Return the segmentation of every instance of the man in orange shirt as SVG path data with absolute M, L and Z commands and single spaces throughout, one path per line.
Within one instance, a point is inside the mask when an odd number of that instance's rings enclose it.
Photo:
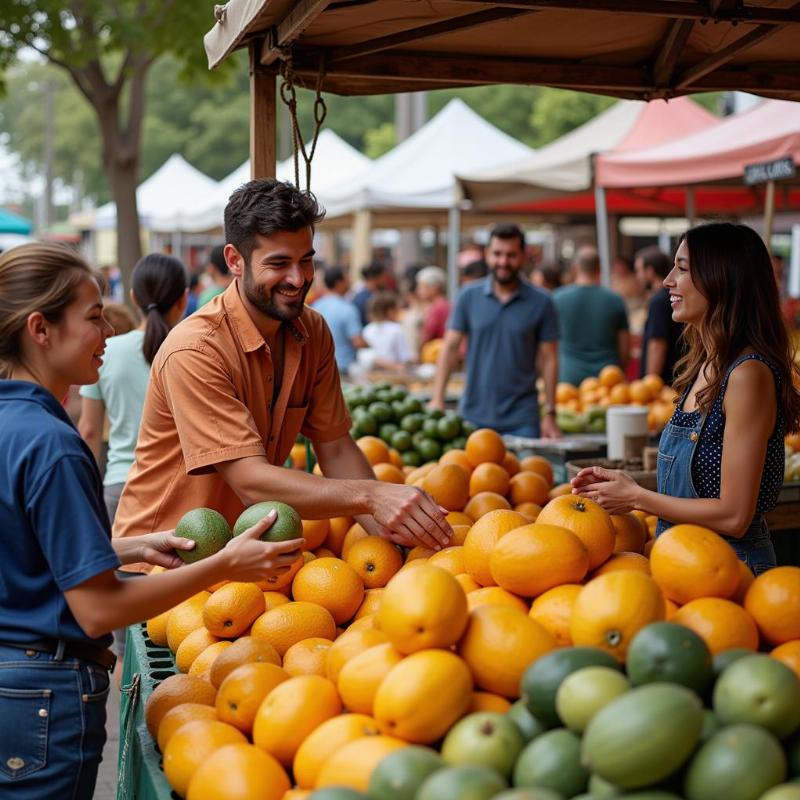
M 277 180 L 253 180 L 233 193 L 225 211 L 225 260 L 235 279 L 227 289 L 173 329 L 153 361 L 134 463 L 120 501 L 113 536 L 126 536 L 173 527 L 184 512 L 201 505 L 217 509 L 232 523 L 245 506 L 270 498 L 293 505 L 305 519 L 353 515 L 369 532 L 406 546 L 446 547 L 452 533 L 441 508 L 425 493 L 413 487 L 376 481 L 369 463 L 349 435 L 350 421 L 341 391 L 331 334 L 320 315 L 303 304 L 314 277 L 312 231 L 324 215 L 313 196 Z M 282 467 L 299 432 L 311 439 L 325 478 Z

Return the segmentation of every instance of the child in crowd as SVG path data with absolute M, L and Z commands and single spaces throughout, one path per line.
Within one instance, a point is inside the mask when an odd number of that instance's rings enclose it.
M 368 306 L 368 314 L 370 321 L 363 330 L 363 337 L 375 354 L 374 365 L 380 368 L 399 371 L 412 361 L 413 357 L 402 327 L 397 321 L 398 307 L 398 296 L 391 292 L 378 292 L 370 300 Z

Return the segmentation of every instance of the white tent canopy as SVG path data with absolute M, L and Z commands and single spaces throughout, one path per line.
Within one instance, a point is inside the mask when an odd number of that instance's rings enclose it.
M 375 162 L 359 178 L 334 190 L 320 191 L 320 198 L 327 211 L 328 219 L 363 210 L 423 208 L 428 209 L 447 209 L 453 205 L 455 196 L 455 173 L 495 167 L 530 156 L 533 151 L 487 122 L 459 99 L 453 99 L 435 116 L 413 134 Z
M 180 154 L 173 154 L 163 165 L 136 189 L 137 205 L 142 226 L 155 231 L 170 231 L 182 229 L 173 225 L 183 219 L 190 219 L 193 214 L 205 207 L 218 189 L 218 183 L 192 166 Z M 98 208 L 95 215 L 95 228 L 100 229 L 116 228 L 116 204 L 112 201 Z

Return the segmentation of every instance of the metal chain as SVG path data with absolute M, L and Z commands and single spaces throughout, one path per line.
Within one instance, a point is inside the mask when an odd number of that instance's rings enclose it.
M 311 182 L 311 166 L 317 144 L 319 134 L 327 114 L 327 108 L 322 93 L 322 88 L 325 72 L 324 58 L 320 63 L 315 90 L 315 97 L 313 109 L 315 127 L 310 143 L 310 152 L 306 149 L 299 123 L 297 114 L 296 77 L 293 67 L 292 55 L 290 50 L 282 62 L 281 69 L 282 83 L 280 89 L 281 98 L 289 111 L 291 124 L 295 181 L 295 186 L 300 187 L 299 170 L 299 162 L 301 154 L 306 168 L 306 191 L 310 192 Z

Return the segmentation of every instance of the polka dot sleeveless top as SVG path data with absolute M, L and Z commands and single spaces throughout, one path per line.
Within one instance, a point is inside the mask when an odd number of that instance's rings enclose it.
M 769 366 L 778 386 L 780 378 L 773 366 L 762 356 L 754 353 L 739 357 L 727 371 L 719 394 L 713 403 L 695 449 L 692 461 L 692 480 L 698 496 L 702 498 L 718 498 L 720 494 L 722 450 L 725 423 L 723 401 L 730 374 L 735 367 L 747 360 L 756 359 Z M 775 507 L 783 483 L 784 469 L 784 421 L 779 417 L 774 431 L 768 442 L 767 450 L 756 507 L 756 514 L 766 514 Z M 698 424 L 700 413 L 699 409 L 688 412 L 680 410 L 689 390 L 682 396 L 670 422 L 679 427 L 692 427 Z

